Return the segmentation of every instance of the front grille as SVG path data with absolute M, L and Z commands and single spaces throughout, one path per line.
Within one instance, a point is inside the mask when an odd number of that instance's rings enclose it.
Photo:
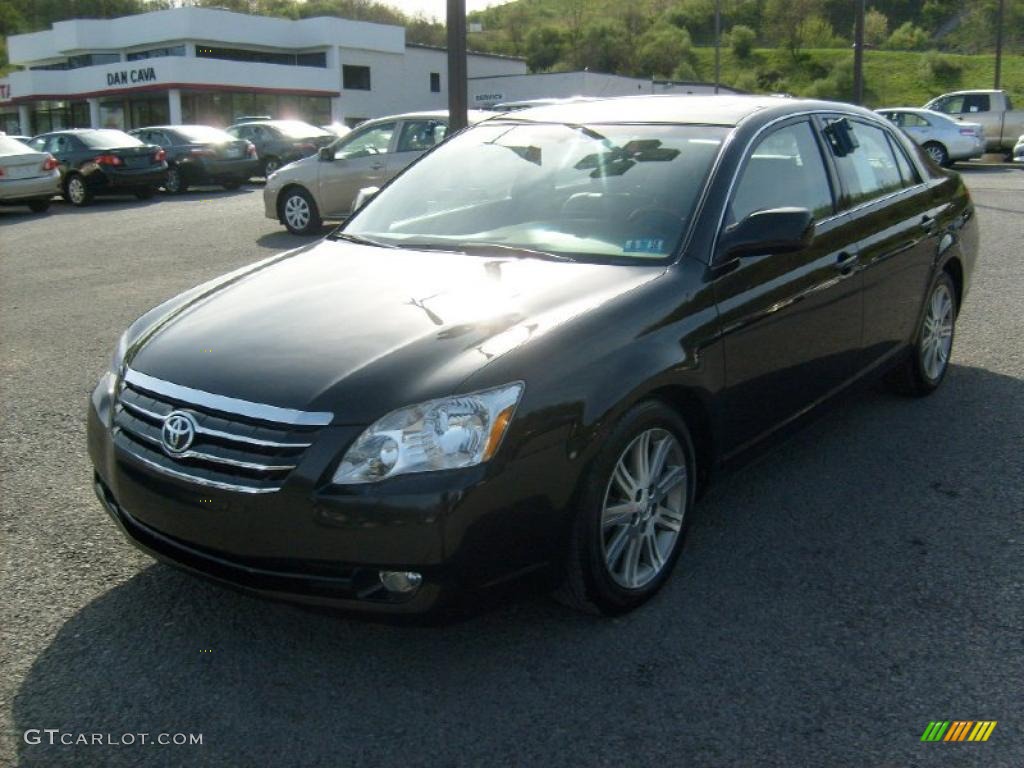
M 246 402 L 246 414 L 230 413 L 203 402 L 206 398 L 215 405 L 242 402 L 214 396 L 202 397 L 205 393 L 180 387 L 129 371 L 119 390 L 114 417 L 113 434 L 115 446 L 139 463 L 158 473 L 206 486 L 249 493 L 267 493 L 277 491 L 311 444 L 318 431 L 318 425 L 282 423 L 249 415 L 259 405 Z M 165 449 L 161 436 L 165 418 L 175 410 L 189 414 L 195 423 L 195 434 L 191 445 L 183 453 L 173 454 Z M 268 414 L 281 410 L 266 406 Z

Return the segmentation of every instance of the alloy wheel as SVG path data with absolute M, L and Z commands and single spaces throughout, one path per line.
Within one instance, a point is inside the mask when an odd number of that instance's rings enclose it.
M 86 190 L 83 182 L 79 177 L 75 176 L 70 179 L 68 183 L 68 196 L 72 203 L 76 205 L 80 205 L 84 202 Z
M 948 363 L 952 345 L 954 318 L 954 303 L 948 286 L 944 283 L 939 283 L 931 295 L 924 321 L 920 349 L 922 368 L 931 381 L 937 381 L 942 375 Z
M 929 155 L 937 164 L 941 166 L 945 164 L 947 160 L 946 154 L 942 147 L 936 144 L 929 144 L 925 149 Z
M 687 503 L 687 472 L 685 454 L 677 438 L 665 429 L 655 428 L 644 431 L 629 444 L 619 457 L 605 493 L 601 524 L 602 551 L 608 574 L 618 586 L 628 589 L 639 589 L 653 581 L 662 571 L 669 560 L 681 531 Z
M 310 207 L 308 202 L 301 194 L 293 194 L 286 199 L 284 206 L 284 213 L 287 224 L 293 229 L 298 230 L 304 230 L 308 227 L 311 217 Z

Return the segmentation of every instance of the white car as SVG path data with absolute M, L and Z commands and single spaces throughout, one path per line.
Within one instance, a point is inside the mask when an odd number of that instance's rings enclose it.
M 1013 149 L 1013 161 L 1019 163 L 1024 163 L 1024 133 L 1019 138 Z
M 50 205 L 51 198 L 61 193 L 61 177 L 57 160 L 48 153 L 35 151 L 23 143 L 8 136 L 0 136 L 0 205 L 26 205 L 34 212 L 44 212 Z
M 979 157 L 985 152 L 985 139 L 983 126 L 979 123 L 961 122 L 941 113 L 921 108 L 883 108 L 876 111 L 898 126 L 928 153 L 936 163 L 945 167 L 957 161 L 968 160 Z

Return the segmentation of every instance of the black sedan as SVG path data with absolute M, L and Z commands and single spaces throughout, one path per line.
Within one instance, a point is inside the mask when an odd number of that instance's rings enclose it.
M 319 149 L 332 143 L 338 139 L 336 135 L 299 120 L 260 120 L 245 122 L 239 122 L 225 129 L 231 136 L 254 143 L 260 161 L 259 168 L 260 175 L 267 177 L 284 165 L 317 153 Z
M 220 129 L 199 125 L 176 125 L 141 128 L 131 131 L 131 135 L 146 143 L 160 146 L 165 150 L 168 167 L 164 190 L 172 195 L 186 192 L 190 185 L 218 185 L 234 190 L 259 172 L 259 161 L 253 143 L 235 137 Z
M 97 493 L 113 518 L 139 547 L 189 571 L 272 597 L 401 613 L 425 611 L 522 577 L 544 577 L 566 603 L 611 615 L 637 607 L 661 588 L 679 557 L 695 501 L 719 468 L 742 461 L 841 393 L 879 376 L 908 396 L 931 394 L 947 375 L 956 319 L 974 268 L 979 239 L 974 207 L 959 175 L 939 168 L 891 125 L 869 111 L 833 103 L 776 98 L 687 96 L 616 99 L 539 108 L 491 118 L 439 145 L 386 186 L 329 238 L 260 262 L 195 288 L 148 312 L 127 330 L 91 399 L 88 433 Z
M 62 179 L 63 194 L 68 201 L 77 206 L 87 205 L 96 194 L 133 194 L 140 199 L 149 199 L 166 180 L 167 166 L 164 150 L 158 146 L 144 143 L 122 131 L 111 129 L 70 129 L 38 135 L 28 145 L 37 151 L 50 153 L 58 161 Z

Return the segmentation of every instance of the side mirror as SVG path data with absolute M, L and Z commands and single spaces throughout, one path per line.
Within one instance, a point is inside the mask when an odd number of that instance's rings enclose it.
M 810 245 L 814 234 L 814 220 L 810 211 L 803 208 L 791 207 L 757 211 L 724 230 L 719 249 L 721 256 L 733 258 L 756 255 L 780 254 L 798 251 Z
M 335 157 L 333 146 L 327 146 L 325 147 L 321 147 L 318 152 L 319 161 L 330 162 L 334 161 Z
M 374 186 L 361 188 L 358 192 L 354 200 L 352 207 L 352 211 L 353 215 L 357 211 L 378 194 L 381 188 Z

